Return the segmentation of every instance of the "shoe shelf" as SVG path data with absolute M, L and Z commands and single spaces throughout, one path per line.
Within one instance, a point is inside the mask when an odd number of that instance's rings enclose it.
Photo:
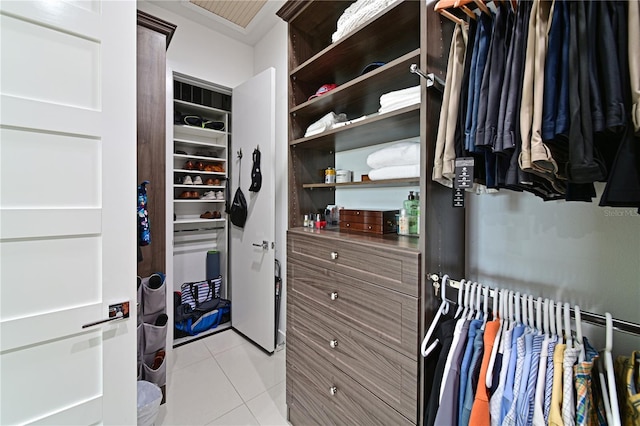
M 204 128 L 194 126 L 184 125 L 174 125 L 174 134 L 179 135 L 185 135 L 205 137 L 207 138 L 216 137 L 221 138 L 227 135 L 227 131 L 222 131 Z
M 176 99 L 174 99 L 174 103 L 177 109 L 184 113 L 188 113 L 207 116 L 207 117 L 221 121 L 226 121 L 225 119 L 229 112 L 221 109 L 193 103 Z
M 209 185 L 200 185 L 176 184 L 175 183 L 174 188 L 189 188 L 202 189 L 219 190 L 223 190 L 225 186 Z
M 199 146 L 211 148 L 226 149 L 226 145 L 225 144 L 210 142 L 196 141 L 187 139 L 177 138 L 173 138 L 174 142 L 178 147 L 181 143 L 182 145 Z
M 410 178 L 388 179 L 372 181 L 365 181 L 351 182 L 327 184 L 323 183 L 315 183 L 303 184 L 302 187 L 308 189 L 320 188 L 351 187 L 364 187 L 368 186 L 373 187 L 382 187 L 405 186 L 418 186 L 421 178 L 417 177 L 415 178 Z
M 212 157 L 195 155 L 185 154 L 174 154 L 174 158 L 179 159 L 194 159 L 208 161 L 226 162 L 226 158 L 216 157 Z
M 206 202 L 211 203 L 211 202 L 216 203 L 223 203 L 226 201 L 223 199 L 205 199 L 199 198 L 201 199 L 174 199 L 174 202 L 181 203 L 202 203 Z
M 188 224 L 205 223 L 217 223 L 215 222 L 221 223 L 225 222 L 226 219 L 222 218 L 218 219 L 207 219 L 196 218 L 192 219 L 178 219 L 173 222 L 176 225 Z
M 182 173 L 198 175 L 198 174 L 209 175 L 226 176 L 226 172 L 209 172 L 197 170 L 177 169 L 172 170 L 177 173 Z

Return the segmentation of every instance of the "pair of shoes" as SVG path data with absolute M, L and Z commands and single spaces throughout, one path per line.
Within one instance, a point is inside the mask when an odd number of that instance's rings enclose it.
M 211 172 L 215 172 L 224 173 L 224 168 L 222 164 L 218 163 L 214 163 L 212 164 L 208 164 L 204 166 L 204 171 Z
M 200 215 L 200 218 L 207 219 L 219 219 L 221 218 L 221 214 L 219 211 L 215 211 L 211 212 L 210 211 L 206 211 L 206 212 Z
M 167 324 L 168 320 L 168 316 L 165 314 L 160 314 L 156 319 L 156 320 L 154 323 L 155 326 L 164 326 Z
M 152 370 L 157 370 L 162 364 L 164 360 L 165 356 L 165 351 L 163 350 L 158 350 L 154 358 L 154 361 L 151 367 Z
M 159 274 L 155 273 L 149 277 L 148 283 L 148 287 L 152 289 L 159 289 L 162 285 L 164 280 L 163 279 Z
M 206 185 L 213 186 L 220 186 L 221 182 L 220 183 L 220 179 L 215 178 L 217 179 L 208 178 L 205 182 Z
M 199 193 L 196 191 L 183 191 L 178 197 L 178 198 L 185 199 L 199 199 L 200 197 Z
M 181 183 L 184 185 L 203 185 L 203 182 L 201 176 L 197 175 L 192 180 L 191 176 L 188 175 L 183 178 Z
M 183 167 L 183 169 L 188 170 L 194 170 L 196 169 L 196 165 L 193 161 L 189 160 L 187 161 L 186 161 Z
M 221 191 L 217 191 L 215 194 L 216 199 L 219 200 L 224 200 L 224 193 Z
M 216 200 L 217 198 L 215 193 L 213 192 L 215 191 L 206 191 L 201 198 L 201 199 L 206 200 Z

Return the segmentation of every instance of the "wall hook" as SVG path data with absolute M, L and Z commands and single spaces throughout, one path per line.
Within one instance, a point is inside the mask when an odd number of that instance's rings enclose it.
M 237 152 L 237 155 L 238 159 L 242 159 L 243 155 L 241 147 Z

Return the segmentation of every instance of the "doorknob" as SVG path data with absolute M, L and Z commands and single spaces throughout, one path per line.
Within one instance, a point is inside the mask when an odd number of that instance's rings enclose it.
M 260 247 L 264 250 L 268 250 L 269 245 L 268 242 L 269 241 L 263 240 L 262 243 L 253 243 L 252 245 L 256 247 Z
M 109 305 L 108 318 L 86 324 L 82 326 L 83 329 L 108 322 L 116 320 L 124 319 L 129 318 L 129 301 Z

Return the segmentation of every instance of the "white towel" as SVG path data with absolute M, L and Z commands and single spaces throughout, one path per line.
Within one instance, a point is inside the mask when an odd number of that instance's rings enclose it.
M 346 114 L 335 114 L 334 112 L 330 112 L 324 116 L 320 119 L 309 126 L 306 131 L 304 137 L 309 137 L 323 132 L 327 130 L 331 129 L 331 126 L 338 122 L 343 122 L 347 120 Z
M 400 178 L 405 178 L 420 177 L 420 167 L 419 163 L 414 165 L 394 166 L 385 167 L 371 170 L 368 174 L 370 180 L 397 179 Z
M 373 152 L 367 158 L 367 165 L 373 169 L 378 169 L 383 167 L 394 166 L 411 165 L 420 163 L 420 143 L 418 139 L 417 141 L 412 141 L 400 142 Z
M 332 36 L 332 42 L 336 42 L 342 38 L 350 32 L 354 30 L 373 17 L 379 12 L 398 0 L 358 0 L 346 9 L 337 22 L 336 29 Z
M 381 108 L 391 104 L 404 100 L 413 100 L 417 99 L 420 100 L 420 86 L 414 86 L 408 88 L 390 92 L 381 95 L 380 100 Z

